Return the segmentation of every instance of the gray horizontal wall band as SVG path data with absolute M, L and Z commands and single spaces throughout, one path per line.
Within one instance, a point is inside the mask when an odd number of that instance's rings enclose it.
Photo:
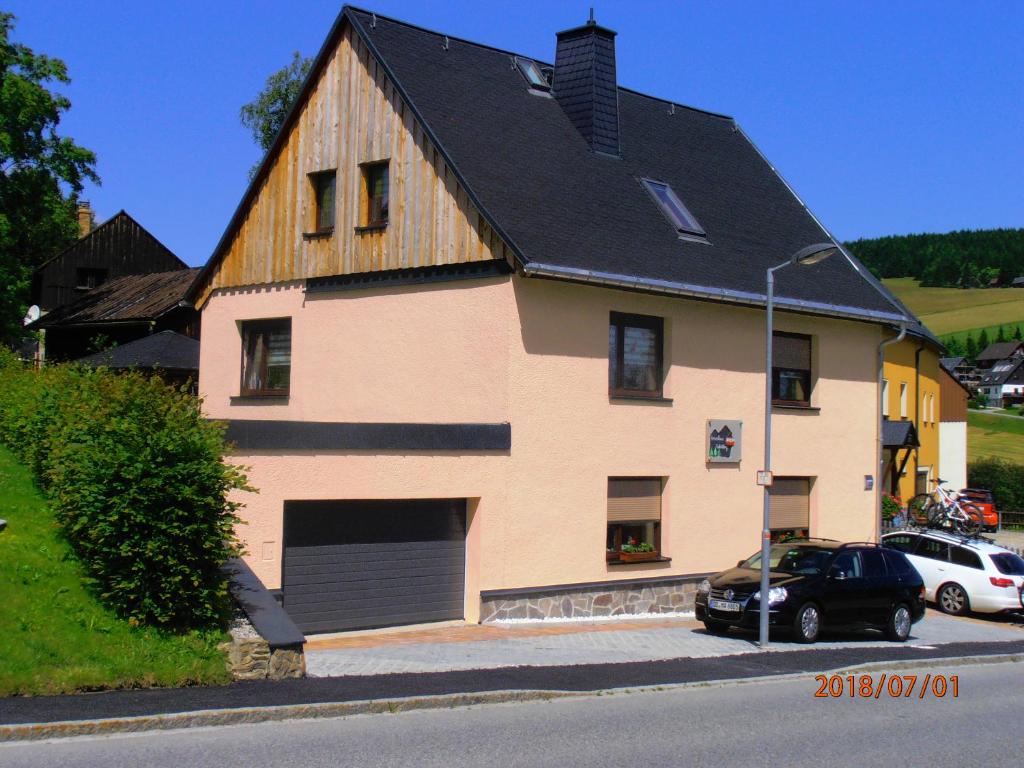
M 489 424 L 462 423 L 454 424 L 317 422 L 273 420 L 229 420 L 225 439 L 241 449 L 264 450 L 399 450 L 444 451 L 511 450 L 511 427 L 509 423 Z
M 508 275 L 513 271 L 505 260 L 488 260 L 484 261 L 360 273 L 354 274 L 309 278 L 306 282 L 306 293 L 318 293 L 365 289 L 395 285 L 416 285 L 470 279 L 477 279 Z
M 652 278 L 645 278 L 530 262 L 522 268 L 527 276 L 545 277 L 670 295 L 674 295 L 754 306 L 764 306 L 767 302 L 764 294 L 661 280 Z M 895 323 L 900 322 L 914 322 L 914 319 L 899 314 L 783 297 L 777 297 L 773 299 L 777 308 L 866 321 Z
M 604 589 L 614 589 L 657 586 L 663 584 L 690 582 L 710 577 L 714 573 L 697 573 L 658 577 L 649 577 L 630 579 L 575 583 L 566 584 L 480 591 L 480 600 L 488 600 L 525 597 L 525 596 Z
M 264 585 L 244 561 L 238 558 L 234 558 L 225 563 L 224 570 L 229 577 L 229 588 L 233 597 L 242 607 L 255 629 L 267 642 L 272 649 L 300 646 L 305 642 L 305 637 L 271 592 Z

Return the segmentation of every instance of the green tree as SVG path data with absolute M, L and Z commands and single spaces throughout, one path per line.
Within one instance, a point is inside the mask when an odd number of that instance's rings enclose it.
M 312 67 L 312 59 L 303 57 L 296 50 L 290 63 L 269 76 L 262 91 L 258 94 L 255 100 L 242 106 L 240 110 L 240 120 L 243 126 L 249 129 L 254 140 L 265 153 L 269 150 L 299 94 L 302 84 Z M 257 165 L 250 172 L 250 176 L 254 175 Z
M 10 40 L 15 20 L 13 14 L 0 12 L 0 342 L 11 343 L 20 337 L 32 269 L 60 248 L 74 241 L 77 234 L 75 203 L 86 179 L 99 183 L 95 170 L 95 154 L 56 132 L 61 118 L 71 105 L 67 98 L 48 89 L 51 83 L 66 84 L 70 82 L 64 61 L 35 53 L 29 47 Z
M 968 332 L 965 343 L 966 357 L 973 362 L 976 358 L 979 351 L 977 343 L 972 333 Z
M 942 340 L 948 350 L 949 356 L 956 357 L 961 357 L 966 355 L 966 348 L 963 342 L 956 336 L 950 336 Z
M 995 341 L 998 343 L 1002 343 L 1007 341 L 1007 339 L 1004 327 L 1001 324 Z
M 979 334 L 978 345 L 978 349 L 979 353 L 984 351 L 991 343 L 986 329 L 983 328 Z
M 1024 340 L 1024 334 L 1022 334 L 1022 330 L 1020 325 L 1018 324 L 1013 335 L 1013 340 L 1020 341 Z

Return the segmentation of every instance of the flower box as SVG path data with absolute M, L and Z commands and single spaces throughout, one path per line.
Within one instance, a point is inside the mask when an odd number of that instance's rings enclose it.
M 657 560 L 659 556 L 659 552 L 655 551 L 641 552 L 623 552 L 625 551 L 619 553 L 620 562 L 626 563 L 641 562 Z

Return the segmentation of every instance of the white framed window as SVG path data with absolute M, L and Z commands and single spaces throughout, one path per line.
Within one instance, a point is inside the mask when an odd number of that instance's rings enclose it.
M 888 379 L 883 379 L 881 395 L 882 401 L 882 405 L 881 405 L 883 417 L 888 417 L 890 412 L 889 405 L 889 383 Z
M 906 419 L 908 415 L 908 402 L 907 398 L 908 392 L 908 386 L 906 382 L 901 382 L 900 387 L 900 418 Z

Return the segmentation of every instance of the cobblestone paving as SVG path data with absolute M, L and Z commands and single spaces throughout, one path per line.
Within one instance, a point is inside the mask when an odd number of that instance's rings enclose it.
M 444 630 L 426 631 L 421 636 L 422 642 L 393 642 L 385 633 L 368 642 L 364 634 L 356 644 L 345 647 L 318 647 L 315 639 L 305 651 L 309 676 L 343 676 L 497 668 L 511 666 L 543 666 L 631 662 L 678 658 L 697 658 L 748 653 L 756 649 L 755 635 L 734 633 L 722 638 L 706 633 L 701 625 L 691 621 L 653 621 L 649 629 L 637 620 L 626 627 L 611 627 L 607 624 L 506 627 L 496 631 L 490 626 L 484 639 L 470 639 L 475 627 L 451 627 L 451 635 L 458 639 L 446 639 Z M 908 645 L 933 646 L 957 642 L 983 642 L 1020 640 L 1022 629 L 1005 623 L 957 619 L 929 610 L 925 618 L 914 626 Z M 853 646 L 891 646 L 879 633 L 867 632 L 828 636 L 814 646 L 804 646 L 784 641 L 773 643 L 773 650 L 797 650 L 803 648 L 839 648 Z M 344 644 L 344 639 L 334 640 L 334 644 Z

